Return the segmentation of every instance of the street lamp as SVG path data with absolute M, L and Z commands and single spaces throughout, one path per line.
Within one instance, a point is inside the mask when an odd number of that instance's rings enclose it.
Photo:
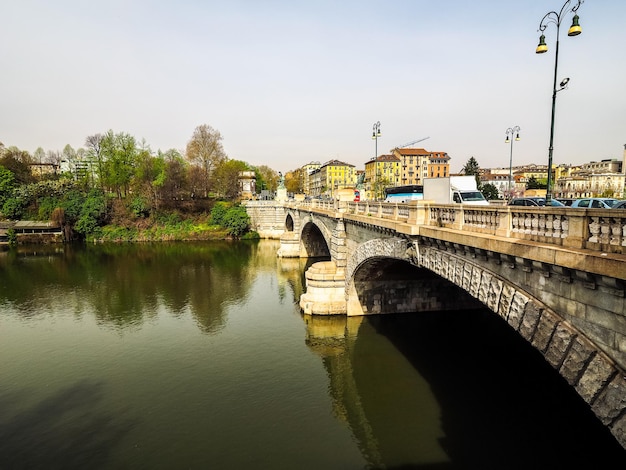
M 514 126 L 506 130 L 506 138 L 505 143 L 510 143 L 510 156 L 509 179 L 509 183 L 508 187 L 509 193 L 509 200 L 512 195 L 512 165 L 513 145 L 513 141 L 520 141 L 519 131 L 522 129 L 518 126 Z M 510 134 L 511 138 L 508 138 Z
M 560 88 L 557 90 L 557 76 L 558 64 L 559 42 L 559 32 L 562 18 L 565 13 L 574 12 L 573 22 L 568 32 L 568 36 L 576 36 L 580 34 L 582 30 L 579 24 L 579 18 L 576 12 L 584 0 L 576 0 L 576 4 L 571 8 L 572 0 L 567 0 L 563 5 L 559 13 L 552 11 L 548 12 L 542 19 L 539 26 L 539 31 L 542 33 L 536 51 L 537 55 L 547 52 L 548 48 L 543 33 L 550 23 L 556 24 L 557 30 L 556 39 L 555 60 L 553 86 L 551 120 L 551 125 L 549 149 L 546 200 L 546 205 L 550 205 L 552 178 L 552 168 L 553 146 L 556 96 L 558 91 L 563 90 L 566 86 L 569 78 L 564 79 L 560 84 Z
M 379 199 L 379 187 L 378 189 L 379 183 L 379 171 L 377 157 L 378 157 L 377 152 L 377 139 L 381 136 L 380 125 L 380 121 L 373 124 L 373 128 L 372 139 L 375 140 L 375 149 L 374 162 L 376 170 L 376 198 Z

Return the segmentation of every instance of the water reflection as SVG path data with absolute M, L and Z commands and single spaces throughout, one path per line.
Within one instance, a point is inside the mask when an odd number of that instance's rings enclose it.
M 582 462 L 598 466 L 623 455 L 610 435 L 566 385 L 560 389 L 552 383 L 559 376 L 540 357 L 518 346 L 527 346 L 507 325 L 491 321 L 498 318 L 486 311 L 396 315 L 372 317 L 302 316 L 297 304 L 305 288 L 304 272 L 315 260 L 277 259 L 278 242 L 262 242 L 42 247 L 0 253 L 0 345 L 5 359 L 0 382 L 0 468 L 62 468 L 103 468 L 145 463 L 144 468 L 242 468 L 263 462 L 266 468 L 364 468 L 447 468 L 537 468 L 536 451 L 555 468 Z M 25 465 L 10 464 L 23 458 Z M 87 317 L 97 318 L 97 328 Z
M 87 246 L 78 246 L 22 248 L 10 251 L 0 258 L 0 273 L 3 281 L 0 287 L 0 306 L 10 306 L 25 318 L 46 312 L 64 310 L 73 305 L 72 314 L 80 316 L 86 311 L 93 312 L 101 326 L 120 329 L 136 327 L 153 318 L 162 308 L 174 317 L 190 312 L 196 320 L 199 328 L 206 333 L 214 333 L 224 327 L 224 306 L 235 303 L 245 302 L 250 283 L 263 261 L 249 265 L 259 257 L 268 256 L 270 250 L 266 248 L 266 253 L 255 253 L 257 243 L 214 242 L 201 244 L 182 243 L 141 244 L 119 244 Z

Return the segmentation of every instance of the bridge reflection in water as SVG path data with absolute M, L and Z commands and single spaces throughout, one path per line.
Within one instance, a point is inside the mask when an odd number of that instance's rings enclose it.
M 311 350 L 321 357 L 328 374 L 335 415 L 348 425 L 362 453 L 374 468 L 457 468 L 479 463 L 485 468 L 532 468 L 581 464 L 606 465 L 620 453 L 619 446 L 578 395 L 556 374 L 537 352 L 511 330 L 506 323 L 486 310 L 463 311 L 357 317 L 303 315 L 307 328 L 306 343 Z

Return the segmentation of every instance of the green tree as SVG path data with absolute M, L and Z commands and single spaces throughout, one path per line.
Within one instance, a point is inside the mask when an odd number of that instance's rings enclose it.
M 122 199 L 128 192 L 131 180 L 133 176 L 138 154 L 137 144 L 134 137 L 125 133 L 114 134 L 110 129 L 103 138 L 101 144 L 104 161 L 104 181 L 111 191 L 117 195 L 118 199 Z
M 496 186 L 490 183 L 486 183 L 488 184 L 481 185 L 480 190 L 484 196 L 487 200 L 495 200 L 500 199 L 499 194 L 499 192 Z
M 257 192 L 264 190 L 272 191 L 273 192 L 277 190 L 279 177 L 278 172 L 265 165 L 262 165 L 254 168 L 256 179 L 256 186 Z
M 15 177 L 13 172 L 4 167 L 5 166 L 0 165 L 0 207 L 3 205 L 7 198 L 9 198 L 13 191 L 16 185 Z
M 547 188 L 547 184 L 539 181 L 533 176 L 531 176 L 528 180 L 526 184 L 526 189 L 545 189 Z
M 474 175 L 475 177 L 477 188 L 479 189 L 481 188 L 480 175 L 480 167 L 476 159 L 472 155 L 468 160 L 462 168 L 461 173 L 465 175 Z
M 248 164 L 242 161 L 229 159 L 220 163 L 215 170 L 214 175 L 214 189 L 218 196 L 234 201 L 239 195 L 240 190 L 239 181 L 239 176 L 240 172 L 248 170 L 249 168 Z
M 84 236 L 94 233 L 99 226 L 103 223 L 106 215 L 106 200 L 104 195 L 100 190 L 94 189 L 89 192 L 80 209 L 79 216 L 74 227 L 77 232 Z

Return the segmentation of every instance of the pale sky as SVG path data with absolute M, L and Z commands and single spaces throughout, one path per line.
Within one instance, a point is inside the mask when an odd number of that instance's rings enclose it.
M 513 145 L 513 165 L 529 163 L 547 164 L 557 26 L 551 24 L 545 32 L 549 53 L 535 55 L 540 20 L 551 10 L 560 11 L 563 0 L 434 1 L 430 0 L 284 0 L 110 0 L 101 2 L 73 0 L 0 0 L 0 142 L 29 151 L 84 147 L 85 137 L 110 130 L 127 133 L 147 142 L 153 150 L 184 149 L 196 126 L 206 123 L 221 132 L 228 157 L 286 172 L 312 161 L 342 160 L 361 169 L 375 154 L 375 142 L 371 138 L 373 123 L 381 121 L 378 155 L 415 140 L 427 138 L 414 146 L 449 153 L 454 173 L 473 155 L 482 167 L 509 167 L 510 147 L 504 143 L 506 128 L 519 125 L 521 140 Z M 572 163 L 623 157 L 626 131 L 626 0 L 586 0 L 578 10 L 583 33 L 575 38 L 566 36 L 573 14 L 565 14 L 561 22 L 558 79 L 570 77 L 569 87 L 557 94 L 553 164 Z

